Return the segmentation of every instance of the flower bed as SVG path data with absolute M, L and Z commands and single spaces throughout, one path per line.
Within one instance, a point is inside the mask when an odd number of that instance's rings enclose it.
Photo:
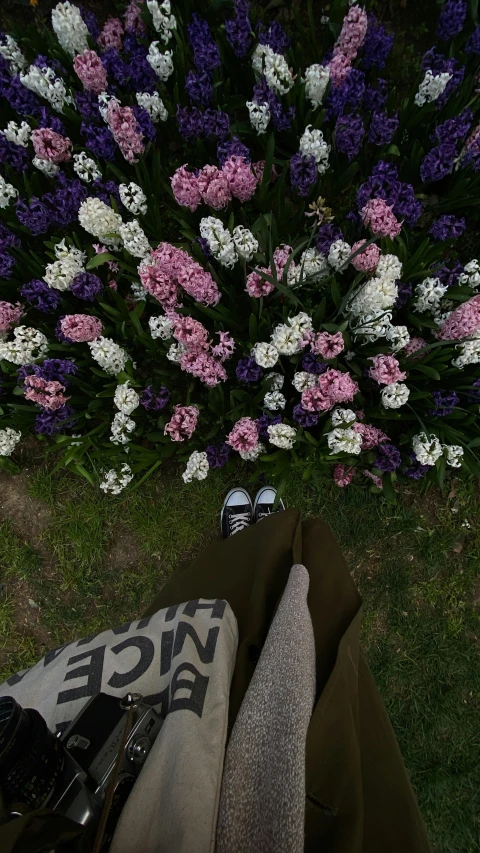
M 62 463 L 114 494 L 173 456 L 185 462 L 184 482 L 205 478 L 210 470 L 243 459 L 274 478 L 332 476 L 340 487 L 357 480 L 391 495 L 397 478 L 443 480 L 447 465 L 478 474 L 480 378 L 480 262 L 458 254 L 455 242 L 478 216 L 480 152 L 478 60 L 480 31 L 465 0 L 447 0 L 439 17 L 436 45 L 424 55 L 413 91 L 400 93 L 385 80 L 393 36 L 360 6 L 333 2 L 330 21 L 292 22 L 288 35 L 277 21 L 255 21 L 245 0 L 217 9 L 206 3 L 171 8 L 169 2 L 130 0 L 122 19 L 109 19 L 101 30 L 92 14 L 65 1 L 52 11 L 53 34 L 37 23 L 23 40 L 19 33 L 0 36 L 0 216 L 0 360 L 1 370 L 0 459 L 13 470 L 17 441 L 31 430 L 62 450 Z

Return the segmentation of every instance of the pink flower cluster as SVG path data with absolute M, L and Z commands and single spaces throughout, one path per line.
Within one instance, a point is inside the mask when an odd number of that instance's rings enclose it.
M 371 479 L 376 486 L 380 489 L 383 489 L 383 485 L 382 478 L 379 476 L 374 474 L 367 469 L 366 468 L 363 472 L 363 473 L 367 478 Z
M 183 250 L 179 249 L 168 243 L 162 242 L 156 249 L 151 251 L 150 257 L 139 266 L 139 277 L 144 288 L 161 303 L 164 309 L 173 308 L 179 304 L 179 292 L 182 287 L 194 300 L 207 305 L 216 305 L 220 298 L 220 292 L 210 273 L 206 271 Z
M 37 128 L 32 133 L 32 141 L 36 156 L 40 159 L 48 161 L 57 164 L 71 159 L 71 153 L 72 143 L 70 139 L 59 134 L 48 128 Z
M 171 419 L 166 425 L 163 433 L 170 436 L 171 440 L 176 441 L 183 441 L 185 438 L 190 439 L 196 428 L 199 415 L 199 409 L 195 406 L 184 406 L 174 405 L 174 413 Z
M 0 332 L 7 332 L 13 324 L 18 323 L 23 315 L 23 307 L 18 303 L 14 305 L 8 302 L 0 300 Z
M 427 346 L 427 342 L 423 338 L 419 337 L 412 337 L 407 343 L 404 347 L 404 351 L 405 351 L 407 355 L 411 355 Z
M 107 253 L 109 251 L 107 247 L 101 244 L 96 243 L 92 245 L 96 254 L 100 254 Z M 115 261 L 107 261 L 108 270 L 115 273 L 119 271 L 119 264 Z
M 342 464 L 338 464 L 334 466 L 333 473 L 333 477 L 334 481 L 337 486 L 342 488 L 348 486 L 352 481 L 354 477 L 355 471 L 355 467 L 347 466 Z
M 124 17 L 125 29 L 127 31 L 132 31 L 139 34 L 144 32 L 146 28 L 142 16 L 140 7 L 143 5 L 143 0 L 131 0 L 125 11 Z
M 97 53 L 92 50 L 85 50 L 82 54 L 78 54 L 73 61 L 74 69 L 85 89 L 91 91 L 97 95 L 106 90 L 107 86 L 107 73 Z
M 142 154 L 144 150 L 143 135 L 131 107 L 122 107 L 115 101 L 110 101 L 107 108 L 107 122 L 114 138 L 127 162 L 132 163 L 138 162 L 137 154 Z
M 124 30 L 121 20 L 117 18 L 109 18 L 105 23 L 100 34 L 97 41 L 104 49 L 111 48 L 119 51 L 122 47 L 122 38 Z
M 384 433 L 374 426 L 356 422 L 353 426 L 354 431 L 362 436 L 362 443 L 361 447 L 362 451 L 369 450 L 390 439 Z
M 337 403 L 351 402 L 358 391 L 358 383 L 352 379 L 348 373 L 343 373 L 338 370 L 330 369 L 318 377 L 316 386 L 303 392 L 301 399 L 301 403 L 304 408 L 309 411 L 327 411 L 333 408 Z
M 213 165 L 205 165 L 197 175 L 187 169 L 186 163 L 178 169 L 170 179 L 173 193 L 176 200 L 180 205 L 188 207 L 193 213 L 202 201 L 211 207 L 217 210 L 224 208 L 229 202 L 233 196 L 243 202 L 251 198 L 256 188 L 258 180 L 254 168 L 244 158 L 233 155 L 226 161 L 221 169 Z
M 458 306 L 442 324 L 438 333 L 437 337 L 442 340 L 457 340 L 469 337 L 480 330 L 480 294 L 473 297 L 466 302 Z
M 87 342 L 92 341 L 101 336 L 103 329 L 101 321 L 94 316 L 82 314 L 65 315 L 60 321 L 60 329 L 64 336 L 71 342 Z
M 365 39 L 368 23 L 367 15 L 364 9 L 355 4 L 350 9 L 344 19 L 341 32 L 334 46 L 333 52 L 334 56 L 341 54 L 347 58 L 350 63 L 354 60 Z
M 197 377 L 208 387 L 214 387 L 220 382 L 226 380 L 227 375 L 222 362 L 232 355 L 235 348 L 234 340 L 228 333 L 220 332 L 220 344 L 213 346 L 208 339 L 209 332 L 200 322 L 189 316 L 182 316 L 169 311 L 168 316 L 175 324 L 172 331 L 173 337 L 187 348 L 180 358 L 180 365 L 181 369 Z
M 271 282 L 261 276 L 259 272 L 253 271 L 247 276 L 246 283 L 246 291 L 251 297 L 258 298 L 268 295 L 275 289 L 275 285 Z M 292 247 L 285 244 L 280 244 L 282 245 L 276 248 L 273 254 L 273 261 L 277 275 L 277 279 L 281 280 L 285 266 L 292 251 Z M 270 265 L 269 268 L 261 267 L 257 268 L 268 275 L 273 275 Z
M 330 79 L 334 87 L 340 86 L 346 78 L 350 70 L 351 64 L 349 60 L 342 54 L 337 54 L 329 61 L 328 66 L 330 73 Z
M 369 370 L 369 376 L 380 384 L 389 385 L 402 380 L 406 379 L 406 373 L 401 371 L 398 360 L 393 355 L 378 355 L 372 358 L 374 366 Z
M 314 353 L 321 356 L 326 359 L 332 359 L 338 356 L 344 349 L 344 341 L 342 333 L 338 332 L 334 334 L 323 332 L 324 333 L 319 333 L 313 342 L 311 348 Z
M 27 389 L 25 393 L 25 399 L 32 401 L 49 410 L 55 411 L 65 405 L 68 399 L 62 395 L 66 387 L 57 381 L 49 381 L 37 376 L 27 376 L 25 379 L 25 385 Z
M 360 212 L 364 225 L 371 228 L 373 234 L 378 235 L 383 237 L 388 236 L 393 238 L 399 235 L 401 231 L 401 223 L 396 219 L 391 206 L 386 203 L 383 199 L 374 198 L 369 201 Z
M 236 423 L 226 439 L 226 443 L 230 445 L 235 451 L 250 452 L 257 448 L 259 441 L 259 435 L 257 422 L 248 417 L 243 417 Z
M 366 272 L 371 272 L 376 269 L 381 253 L 379 247 L 375 244 L 370 244 L 351 261 L 352 265 L 356 270 Z M 367 241 L 365 240 L 361 240 L 352 245 L 352 253 L 353 253 L 360 249 Z

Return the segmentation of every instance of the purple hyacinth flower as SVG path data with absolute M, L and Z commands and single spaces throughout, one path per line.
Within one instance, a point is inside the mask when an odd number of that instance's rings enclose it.
M 138 105 L 133 105 L 132 110 L 137 122 L 137 129 L 147 139 L 153 142 L 156 138 L 156 128 L 148 112 L 142 107 Z
M 7 140 L 3 133 L 0 132 L 0 163 L 4 163 L 8 165 L 16 171 L 24 171 L 30 166 L 30 157 L 26 148 L 15 143 Z
M 81 134 L 85 140 L 85 146 L 97 157 L 102 158 L 108 161 L 114 160 L 116 152 L 116 143 L 108 127 L 104 126 L 100 127 L 82 122 L 80 129 Z
M 219 110 L 214 110 L 209 108 L 205 110 L 203 117 L 203 131 L 206 136 L 212 135 L 219 140 L 222 141 L 230 134 L 230 118 L 228 114 Z
M 434 400 L 435 408 L 429 410 L 430 414 L 436 417 L 442 417 L 450 415 L 454 409 L 460 402 L 460 398 L 455 391 L 446 391 L 440 390 L 438 391 L 434 391 L 432 395 Z
M 228 462 L 230 457 L 231 449 L 229 445 L 224 442 L 219 444 L 207 446 L 206 450 L 207 460 L 210 468 L 214 469 L 224 467 Z
M 448 119 L 436 127 L 435 131 L 430 137 L 432 142 L 437 143 L 449 142 L 450 143 L 462 140 L 467 136 L 473 122 L 473 112 L 467 107 L 456 117 Z
M 299 403 L 293 409 L 293 420 L 300 426 L 304 428 L 310 428 L 317 425 L 319 418 L 319 414 L 315 412 L 311 412 L 307 410 Z
M 337 150 L 346 155 L 349 161 L 352 161 L 359 153 L 365 131 L 363 120 L 361 116 L 359 114 L 340 117 L 337 121 L 335 127 L 335 143 Z
M 459 261 L 455 261 L 450 265 L 444 264 L 434 269 L 433 273 L 434 277 L 439 278 L 442 284 L 448 287 L 457 285 L 459 276 L 464 272 L 463 266 Z
M 433 148 L 423 159 L 420 168 L 420 172 L 421 180 L 425 183 L 432 182 L 440 180 L 453 171 L 455 160 L 457 156 L 456 147 L 455 143 L 443 143 Z
M 69 381 L 67 377 L 71 375 L 76 375 L 78 368 L 70 359 L 66 359 L 46 358 L 41 365 L 37 364 L 23 365 L 18 372 L 18 381 L 23 382 L 26 377 L 30 375 L 34 375 L 47 381 L 57 381 L 67 387 Z
M 387 112 L 375 112 L 372 116 L 368 137 L 369 142 L 378 145 L 385 145 L 390 143 L 399 125 L 399 119 L 397 114 L 393 116 L 389 117 Z
M 385 443 L 377 446 L 377 454 L 374 462 L 374 466 L 383 472 L 393 472 L 401 465 L 401 455 L 398 449 L 391 443 Z
M 251 162 L 250 149 L 238 139 L 235 135 L 232 139 L 224 142 L 220 142 L 217 146 L 217 155 L 219 166 L 222 167 L 231 156 L 235 156 L 242 157 L 247 162 Z
M 180 135 L 188 141 L 202 137 L 205 132 L 205 126 L 204 117 L 201 111 L 196 107 L 182 107 L 178 105 L 176 114 Z
M 7 279 L 11 278 L 12 274 L 13 267 L 15 266 L 16 260 L 15 258 L 11 256 L 8 252 L 4 251 L 0 251 L 0 279 Z
M 263 375 L 263 370 L 256 362 L 254 358 L 250 357 L 246 357 L 239 360 L 236 367 L 236 376 L 241 382 L 246 384 L 259 382 Z
M 316 240 L 316 246 L 318 251 L 326 255 L 328 255 L 332 244 L 338 240 L 343 240 L 344 236 L 342 230 L 338 227 L 328 223 L 327 224 L 321 225 L 318 232 Z
M 212 36 L 207 21 L 201 18 L 195 13 L 192 15 L 192 22 L 187 28 L 189 41 L 194 57 L 194 64 L 199 71 L 205 71 L 211 74 L 214 69 L 220 67 L 220 54 L 217 46 Z
M 75 414 L 73 409 L 70 405 L 66 405 L 54 411 L 45 409 L 36 417 L 34 427 L 35 431 L 39 434 L 51 436 L 67 428 L 70 429 L 74 425 L 70 423 L 66 424 L 65 421 L 67 421 Z
M 466 0 L 446 0 L 445 4 L 442 10 L 437 27 L 437 31 L 439 38 L 443 41 L 449 40 L 459 33 L 463 28 L 467 12 L 467 4 Z
M 259 439 L 261 440 L 268 441 L 269 437 L 268 431 L 268 427 L 274 425 L 278 424 L 282 422 L 282 415 L 275 415 L 263 414 L 256 420 L 258 431 Z
M 375 15 L 372 13 L 368 15 L 368 23 L 367 30 L 363 47 L 362 66 L 366 69 L 374 67 L 382 69 L 385 65 L 392 48 L 394 37 L 393 35 L 389 35 L 386 29 L 378 23 Z
M 11 247 L 20 248 L 21 244 L 20 238 L 16 236 L 13 232 L 8 229 L 4 224 L 0 222 L 0 252 Z
M 252 43 L 251 26 L 248 14 L 249 8 L 249 4 L 248 0 L 235 0 L 235 18 L 225 21 L 225 29 L 227 40 L 233 49 L 236 56 L 239 58 L 245 57 Z
M 467 394 L 467 398 L 469 402 L 474 403 L 480 402 L 480 378 L 474 381 L 469 392 Z
M 84 272 L 76 275 L 71 284 L 70 290 L 74 296 L 85 301 L 93 302 L 98 294 L 103 291 L 103 284 L 99 277 L 91 273 Z
M 397 283 L 397 297 L 393 305 L 394 309 L 399 309 L 405 305 L 408 300 L 412 297 L 412 284 L 399 281 Z
M 87 27 L 89 34 L 94 41 L 98 41 L 97 40 L 100 34 L 100 28 L 97 21 L 95 14 L 89 10 L 86 9 L 82 6 L 78 6 L 82 18 L 84 22 Z
M 75 93 L 75 97 L 77 109 L 81 116 L 89 121 L 101 120 L 101 116 L 99 107 L 98 98 L 93 92 L 89 91 L 84 92 L 80 91 Z
M 320 375 L 326 371 L 328 367 L 327 363 L 318 361 L 317 357 L 314 353 L 308 352 L 303 356 L 302 361 L 302 370 L 308 373 L 316 375 Z
M 91 185 L 91 194 L 98 198 L 111 207 L 112 207 L 112 195 L 118 208 L 122 210 L 123 206 L 121 200 L 118 185 L 112 180 L 104 181 L 100 178 L 96 178 Z
M 30 304 L 38 310 L 44 313 L 51 313 L 58 309 L 61 299 L 59 292 L 51 288 L 43 281 L 34 279 L 22 286 L 20 293 L 22 297 L 27 300 Z
M 149 384 L 143 391 L 140 397 L 140 404 L 148 411 L 156 412 L 162 410 L 168 404 L 171 395 L 168 389 L 163 385 L 158 392 L 154 391 L 153 386 Z
M 409 455 L 411 455 L 412 460 L 412 464 L 404 469 L 403 473 L 408 477 L 415 480 L 419 480 L 427 474 L 430 469 L 430 466 L 421 464 L 416 458 L 415 454 L 413 453 Z
M 291 41 L 281 26 L 277 21 L 273 21 L 266 29 L 263 24 L 259 23 L 257 26 L 257 34 L 259 43 L 270 47 L 273 52 L 279 54 L 284 54 L 290 47 Z
M 461 236 L 466 229 L 466 222 L 465 217 L 458 218 L 452 215 L 443 215 L 435 221 L 429 230 L 429 232 L 436 241 L 440 242 L 449 239 L 455 239 Z
M 29 229 L 34 236 L 41 234 L 46 233 L 52 223 L 52 214 L 45 205 L 37 198 L 34 196 L 28 204 L 20 198 L 15 204 L 17 218 L 20 223 Z
M 376 86 L 370 85 L 366 87 L 363 100 L 364 109 L 370 112 L 383 110 L 388 98 L 388 84 L 386 79 L 382 78 L 378 78 Z
M 476 28 L 468 40 L 465 49 L 465 53 L 471 53 L 480 54 L 480 25 L 476 27 Z
M 292 186 L 296 189 L 300 196 L 306 197 L 318 181 L 318 169 L 314 156 L 305 156 L 298 152 L 292 156 L 290 163 L 290 174 Z

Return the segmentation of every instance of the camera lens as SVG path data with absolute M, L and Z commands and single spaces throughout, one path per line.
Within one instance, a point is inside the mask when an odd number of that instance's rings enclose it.
M 61 743 L 48 728 L 42 716 L 34 709 L 24 709 L 11 697 L 0 697 L 0 783 L 5 793 L 35 808 L 41 807 L 54 787 L 63 765 L 63 749 Z

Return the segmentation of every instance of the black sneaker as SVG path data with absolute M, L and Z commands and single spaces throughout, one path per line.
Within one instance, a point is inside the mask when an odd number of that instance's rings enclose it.
M 280 499 L 274 511 L 273 508 L 277 493 L 276 489 L 268 486 L 265 486 L 260 489 L 256 496 L 253 509 L 254 523 L 268 516 L 273 512 L 277 512 L 285 510 L 285 506 L 282 500 Z
M 242 488 L 234 488 L 228 493 L 223 505 L 221 513 L 221 529 L 223 538 L 227 538 L 239 532 L 253 523 L 253 509 L 251 500 L 249 494 Z

